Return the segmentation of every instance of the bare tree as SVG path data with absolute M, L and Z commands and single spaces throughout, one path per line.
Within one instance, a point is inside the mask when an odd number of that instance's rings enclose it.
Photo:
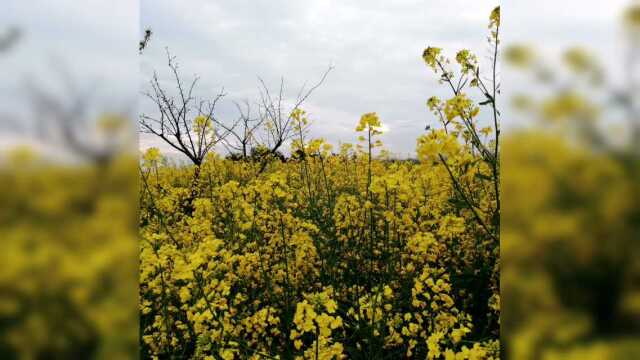
M 288 107 L 284 104 L 285 100 L 284 95 L 284 79 L 281 78 L 278 94 L 272 95 L 262 78 L 258 78 L 260 85 L 259 116 L 265 125 L 263 143 L 268 149 L 269 153 L 273 155 L 278 151 L 285 142 L 296 135 L 293 126 L 292 115 L 295 110 L 299 109 L 304 102 L 314 91 L 322 85 L 333 67 L 329 66 L 323 74 L 318 82 L 308 89 L 306 89 L 306 84 L 301 88 L 292 107 Z
M 98 87 L 94 84 L 85 88 L 78 87 L 73 78 L 63 67 L 57 67 L 63 84 L 63 91 L 57 91 L 47 90 L 42 86 L 33 81 L 26 80 L 25 87 L 32 105 L 31 109 L 35 112 L 33 127 L 36 137 L 46 143 L 59 146 L 86 160 L 98 165 L 106 165 L 116 156 L 126 150 L 133 140 L 133 136 L 129 136 L 131 129 L 127 110 L 104 112 L 97 118 L 92 115 L 96 111 L 95 98 L 95 94 L 88 89 L 96 91 Z M 60 93 L 65 95 L 56 95 Z
M 139 121 L 140 128 L 143 133 L 149 133 L 158 137 L 191 160 L 197 167 L 201 165 L 206 156 L 215 146 L 226 138 L 235 128 L 239 120 L 230 125 L 225 125 L 215 117 L 215 110 L 218 103 L 225 95 L 223 90 L 211 100 L 196 101 L 193 91 L 199 79 L 196 75 L 192 82 L 186 86 L 179 73 L 179 65 L 167 49 L 167 56 L 168 64 L 176 84 L 177 96 L 170 95 L 161 84 L 156 71 L 150 82 L 152 91 L 142 93 L 156 104 L 158 111 L 156 116 L 141 114 Z
M 303 103 L 325 80 L 328 74 L 333 68 L 329 66 L 318 82 L 308 89 L 304 85 L 300 90 L 295 101 L 292 106 L 286 106 L 284 79 L 282 77 L 277 95 L 272 95 L 267 85 L 263 79 L 258 76 L 260 97 L 257 104 L 257 115 L 253 115 L 250 103 L 245 100 L 242 104 L 235 102 L 239 114 L 238 129 L 229 129 L 223 126 L 231 134 L 224 142 L 225 147 L 233 154 L 239 154 L 240 158 L 247 159 L 253 150 L 263 155 L 276 155 L 284 143 L 296 135 L 292 119 L 292 115 L 295 110 L 300 108 Z M 265 161 L 263 168 L 267 165 Z
M 242 103 L 234 102 L 239 114 L 238 125 L 238 129 L 229 129 L 230 136 L 223 140 L 223 144 L 232 155 L 239 154 L 241 159 L 247 159 L 250 151 L 257 141 L 257 136 L 259 131 L 265 120 L 265 118 L 258 116 L 257 117 L 253 116 L 251 106 L 248 100 L 244 100 Z

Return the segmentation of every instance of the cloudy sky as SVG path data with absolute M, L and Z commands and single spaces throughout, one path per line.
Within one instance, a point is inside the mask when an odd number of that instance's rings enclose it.
M 483 60 L 487 54 L 486 28 L 488 12 L 500 1 L 437 0 L 357 1 L 318 0 L 298 1 L 140 0 L 91 0 L 80 2 L 73 0 L 9 0 L 3 2 L 0 23 L 19 26 L 23 35 L 13 49 L 0 55 L 4 70 L 0 84 L 0 137 L 8 138 L 7 123 L 29 123 L 29 98 L 25 88 L 25 82 L 35 83 L 62 97 L 72 98 L 65 77 L 73 77 L 77 94 L 93 94 L 93 102 L 109 110 L 123 109 L 135 115 L 137 111 L 152 112 L 153 106 L 138 95 L 155 69 L 163 81 L 169 81 L 164 47 L 178 57 L 185 80 L 197 73 L 201 78 L 197 94 L 204 98 L 213 97 L 223 87 L 228 95 L 218 115 L 231 120 L 234 116 L 232 100 L 257 101 L 259 75 L 274 89 L 285 79 L 285 95 L 292 100 L 304 82 L 316 82 L 329 65 L 334 67 L 326 81 L 304 105 L 314 123 L 311 136 L 324 138 L 333 143 L 355 140 L 354 128 L 361 114 L 376 111 L 389 129 L 383 138 L 389 149 L 401 156 L 413 153 L 416 138 L 433 119 L 425 108 L 425 100 L 432 95 L 444 95 L 444 90 L 422 62 L 421 52 L 428 45 L 443 47 L 449 55 L 461 48 L 471 48 Z M 504 43 L 519 41 L 536 43 L 550 52 L 570 44 L 582 44 L 596 49 L 604 54 L 616 54 L 616 30 L 614 22 L 628 0 L 597 1 L 515 0 L 502 7 Z M 154 35 L 145 53 L 139 57 L 135 51 L 142 29 L 152 27 Z M 144 135 L 140 140 L 141 148 L 159 143 Z M 503 86 L 505 92 L 517 86 L 517 82 L 508 80 Z M 605 56 L 605 60 L 614 62 L 616 56 Z
M 382 139 L 391 151 L 404 156 L 414 151 L 416 137 L 423 132 L 428 121 L 432 121 L 424 105 L 427 98 L 443 89 L 422 62 L 421 53 L 426 46 L 435 45 L 453 51 L 470 47 L 483 56 L 488 53 L 485 40 L 488 15 L 496 1 L 420 1 L 414 0 L 390 1 L 339 1 L 335 0 L 279 1 L 143 0 L 140 14 L 143 27 L 153 28 L 154 35 L 141 63 L 142 78 L 150 78 L 154 70 L 171 85 L 166 65 L 165 46 L 177 57 L 186 80 L 196 73 L 201 77 L 198 96 L 213 97 L 223 86 L 228 95 L 220 116 L 233 119 L 232 100 L 258 101 L 258 75 L 275 91 L 283 76 L 285 81 L 285 95 L 293 101 L 304 82 L 315 83 L 329 65 L 334 67 L 325 82 L 303 106 L 313 121 L 311 136 L 322 137 L 335 144 L 356 139 L 354 128 L 362 113 L 377 112 L 388 130 Z M 142 111 L 153 111 L 152 102 L 142 100 Z M 150 140 L 142 138 L 143 147 Z

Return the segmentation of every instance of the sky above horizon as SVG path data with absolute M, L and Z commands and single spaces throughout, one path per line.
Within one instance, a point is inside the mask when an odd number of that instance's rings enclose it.
M 123 111 L 135 118 L 138 112 L 153 113 L 153 104 L 141 96 L 153 71 L 157 71 L 163 84 L 172 87 L 166 62 L 165 46 L 177 57 L 185 80 L 196 74 L 201 78 L 196 95 L 205 99 L 213 97 L 223 88 L 227 94 L 218 115 L 230 121 L 237 116 L 233 101 L 257 101 L 259 76 L 273 91 L 283 77 L 285 84 L 285 98 L 292 102 L 303 84 L 316 82 L 329 65 L 334 67 L 324 83 L 303 105 L 313 123 L 310 137 L 322 137 L 334 144 L 356 141 L 355 126 L 363 112 L 377 112 L 388 130 L 382 138 L 387 148 L 400 157 L 414 154 L 416 139 L 428 124 L 435 124 L 436 120 L 426 109 L 425 100 L 433 95 L 446 96 L 446 89 L 422 62 L 421 53 L 426 46 L 439 46 L 452 57 L 458 49 L 471 48 L 483 62 L 488 54 L 486 40 L 488 14 L 500 1 L 433 0 L 365 1 L 310 0 L 305 2 L 287 1 L 140 0 L 85 1 L 80 5 L 74 0 L 34 0 L 29 2 L 8 0 L 0 17 L 1 23 L 18 26 L 23 34 L 15 48 L 0 56 L 5 69 L 0 86 L 0 143 L 13 137 L 10 124 L 24 125 L 29 122 L 30 102 L 24 83 L 34 82 L 60 96 L 70 97 L 66 77 L 72 77 L 77 95 L 91 94 L 102 109 Z M 536 43 L 549 52 L 573 43 L 589 46 L 605 54 L 616 54 L 616 28 L 612 24 L 628 0 L 616 0 L 606 2 L 573 0 L 562 2 L 543 0 L 534 3 L 521 0 L 508 3 L 503 8 L 503 41 Z M 148 26 L 155 32 L 148 47 L 140 57 L 135 50 L 142 31 Z M 171 151 L 152 137 L 141 135 L 139 147 L 159 146 L 165 151 Z M 502 86 L 504 91 L 517 87 L 518 83 L 510 80 Z M 616 56 L 605 56 L 604 61 L 617 61 Z
M 285 84 L 285 100 L 293 103 L 303 83 L 316 83 L 328 67 L 334 66 L 326 80 L 303 105 L 313 123 L 309 137 L 320 137 L 336 145 L 340 142 L 355 142 L 357 138 L 354 129 L 361 115 L 368 112 L 377 112 L 387 130 L 382 139 L 388 149 L 402 157 L 413 155 L 416 137 L 423 133 L 426 124 L 435 121 L 426 109 L 425 102 L 429 96 L 444 93 L 436 78 L 425 65 L 421 57 L 422 51 L 429 45 L 443 47 L 450 55 L 462 48 L 472 48 L 483 58 L 489 53 L 486 42 L 488 16 L 497 1 L 473 1 L 456 0 L 443 3 L 411 0 L 395 1 L 360 1 L 314 0 L 302 2 L 282 1 L 257 2 L 247 0 L 228 2 L 201 0 L 191 0 L 188 5 L 172 0 L 142 0 L 141 5 L 141 26 L 153 29 L 152 39 L 142 57 L 141 68 L 143 89 L 155 70 L 168 87 L 173 86 L 167 66 L 165 48 L 178 58 L 182 74 L 187 81 L 196 73 L 200 78 L 196 94 L 203 98 L 213 98 L 223 87 L 227 95 L 219 109 L 219 118 L 233 121 L 237 114 L 232 101 L 258 102 L 258 76 L 263 79 L 272 92 L 277 92 L 282 77 Z M 160 144 L 152 136 L 140 136 L 141 147 Z M 140 104 L 141 111 L 153 113 L 153 102 L 143 99 Z

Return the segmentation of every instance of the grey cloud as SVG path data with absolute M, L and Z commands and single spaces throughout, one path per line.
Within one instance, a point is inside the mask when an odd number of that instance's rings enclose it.
M 293 97 L 304 81 L 315 82 L 330 63 L 336 67 L 324 84 L 305 105 L 315 122 L 311 135 L 324 137 L 332 143 L 355 140 L 353 129 L 362 113 L 376 111 L 391 130 L 382 138 L 391 150 L 400 154 L 413 153 L 416 137 L 431 119 L 424 105 L 427 98 L 443 91 L 421 61 L 421 52 L 428 44 L 444 47 L 452 54 L 460 48 L 470 48 L 482 56 L 486 54 L 486 19 L 496 1 L 399 1 L 393 2 L 371 1 L 307 1 L 303 2 L 281 1 L 192 1 L 188 2 L 143 0 L 141 10 L 141 23 L 154 29 L 155 37 L 144 58 L 143 76 L 149 77 L 153 68 L 168 81 L 163 51 L 166 45 L 179 58 L 184 75 L 195 73 L 201 75 L 200 95 L 212 95 L 223 85 L 232 99 L 246 98 L 253 99 L 257 96 L 257 75 L 277 88 L 282 75 L 289 89 L 288 96 Z

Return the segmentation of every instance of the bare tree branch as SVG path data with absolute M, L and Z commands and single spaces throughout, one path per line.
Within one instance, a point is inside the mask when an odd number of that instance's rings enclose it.
M 266 144 L 269 149 L 269 153 L 275 154 L 285 142 L 294 136 L 292 124 L 292 113 L 297 109 L 308 99 L 310 95 L 324 83 L 329 73 L 333 70 L 333 66 L 329 66 L 318 81 L 312 87 L 305 91 L 306 82 L 302 87 L 297 96 L 293 106 L 285 111 L 283 105 L 285 99 L 284 94 L 284 80 L 282 77 L 278 93 L 276 98 L 272 97 L 268 87 L 262 78 L 258 77 L 260 85 L 259 89 L 260 93 L 259 113 L 262 121 L 266 126 Z
M 204 101 L 195 101 L 194 90 L 199 80 L 197 75 L 186 87 L 179 71 L 179 64 L 166 48 L 167 64 L 171 72 L 175 85 L 176 96 L 170 96 L 155 72 L 150 82 L 151 92 L 147 91 L 142 93 L 156 105 L 159 116 L 152 116 L 141 114 L 139 120 L 140 130 L 145 133 L 149 133 L 157 136 L 170 146 L 186 156 L 196 165 L 200 165 L 208 153 L 219 143 L 223 142 L 236 126 L 237 122 L 227 125 L 215 117 L 216 104 L 225 96 L 224 89 L 212 100 Z M 218 125 L 223 131 L 217 130 Z

